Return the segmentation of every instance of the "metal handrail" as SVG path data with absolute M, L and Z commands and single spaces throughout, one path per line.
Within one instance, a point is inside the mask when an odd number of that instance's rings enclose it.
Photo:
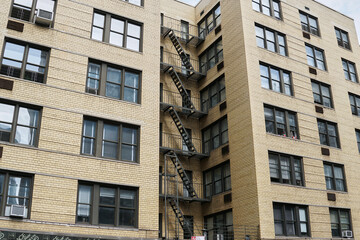
M 161 135 L 161 141 L 160 146 L 163 147 L 174 149 L 178 149 L 184 151 L 184 152 L 188 152 L 187 146 L 183 142 L 183 140 L 181 136 L 179 135 L 168 133 L 162 132 Z M 196 150 L 200 153 L 202 153 L 202 143 L 201 139 L 195 138 L 191 138 L 192 142 L 194 145 Z
M 183 99 L 179 92 L 175 92 L 167 90 L 162 90 L 161 96 L 162 96 L 161 102 L 163 103 L 170 104 L 176 106 L 183 107 Z M 195 109 L 200 111 L 201 106 L 200 103 L 200 98 L 190 96 L 191 100 L 195 107 Z
M 203 32 L 204 29 L 192 24 L 188 24 L 188 32 L 184 32 L 181 28 L 181 21 L 177 19 L 167 16 L 163 15 L 163 19 L 162 26 L 163 27 L 169 28 L 180 33 L 180 37 L 185 39 L 189 37 L 189 36 L 194 37 L 196 37 L 203 40 L 204 38 L 199 36 L 200 31 L 201 32 Z
M 161 63 L 163 63 L 174 66 L 175 67 L 184 69 L 182 71 L 185 75 L 187 72 L 187 71 L 185 67 L 183 66 L 182 61 L 180 57 L 177 53 L 167 52 L 169 51 L 163 51 L 162 54 L 161 59 Z M 190 62 L 194 69 L 194 71 L 199 72 L 199 61 L 195 59 L 191 58 L 190 57 Z
M 164 176 L 161 176 L 160 181 L 161 181 L 160 190 L 160 194 L 164 195 L 165 193 L 170 196 L 177 196 L 181 198 L 191 198 L 191 197 L 184 185 L 181 183 L 181 179 L 180 181 L 172 180 L 167 180 L 166 190 L 165 192 L 164 180 Z M 203 183 L 193 182 L 192 185 L 199 199 L 205 199 Z

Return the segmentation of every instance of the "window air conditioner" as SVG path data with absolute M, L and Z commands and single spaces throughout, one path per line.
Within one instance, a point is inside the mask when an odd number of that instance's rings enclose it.
M 27 209 L 26 206 L 20 205 L 11 205 L 10 208 L 10 216 L 14 217 L 18 217 L 25 218 L 27 213 Z
M 35 17 L 35 23 L 44 26 L 50 26 L 53 21 L 53 12 L 51 12 L 41 9 L 37 9 L 37 11 Z
M 342 237 L 345 238 L 352 238 L 353 236 L 353 232 L 349 230 L 345 230 L 347 231 L 342 231 Z

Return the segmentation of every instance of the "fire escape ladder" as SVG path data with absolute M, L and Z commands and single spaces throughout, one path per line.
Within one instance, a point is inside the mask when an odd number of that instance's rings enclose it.
M 190 61 L 190 59 L 185 52 L 180 43 L 180 42 L 175 34 L 173 30 L 170 30 L 168 34 L 168 35 L 174 46 L 178 54 L 179 55 L 184 66 L 188 71 L 193 72 L 194 70 L 194 69 Z
M 190 225 L 185 218 L 176 200 L 172 198 L 169 198 L 169 203 L 175 214 L 177 219 L 178 219 L 179 223 L 183 230 L 184 231 L 186 231 L 190 233 L 193 233 L 192 228 L 191 230 Z
M 186 107 L 192 110 L 195 110 L 195 107 L 191 100 L 191 99 L 184 86 L 179 76 L 176 72 L 173 67 L 170 67 L 168 71 L 181 96 L 185 106 Z
M 170 106 L 164 110 L 165 112 L 168 111 L 174 122 L 185 144 L 190 152 L 196 152 L 195 146 L 193 145 L 192 141 L 183 124 L 180 119 L 179 115 L 178 114 L 173 106 Z
M 184 186 L 187 190 L 191 198 L 198 198 L 192 183 L 186 173 L 185 170 L 182 165 L 180 160 L 175 152 L 171 152 L 173 153 L 170 156 L 170 158 L 176 169 L 182 181 Z

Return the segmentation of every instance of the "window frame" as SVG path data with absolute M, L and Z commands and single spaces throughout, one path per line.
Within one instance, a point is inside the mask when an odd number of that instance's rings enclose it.
M 299 11 L 300 17 L 300 22 L 302 31 L 304 31 L 311 34 L 315 36 L 321 37 L 321 35 L 318 18 L 307 13 L 302 11 Z M 310 21 L 310 19 L 316 22 L 316 33 L 312 32 Z M 306 22 L 302 22 L 301 16 L 302 14 L 305 18 L 306 16 L 307 22 L 305 23 Z
M 326 179 L 331 179 L 332 184 L 334 187 L 334 189 L 331 189 L 327 188 L 327 183 L 326 186 L 326 190 L 328 191 L 332 191 L 347 192 L 347 184 L 345 172 L 345 167 L 344 165 L 330 162 L 323 162 L 324 170 L 325 182 L 326 184 Z M 336 178 L 335 175 L 335 167 L 337 168 L 341 168 L 343 177 L 341 180 L 343 181 L 344 189 L 345 190 L 341 190 L 337 189 L 336 184 L 336 180 L 341 178 Z M 330 177 L 326 176 L 325 171 L 325 166 L 327 166 L 331 167 L 332 177 Z
M 356 64 L 355 63 L 350 61 L 343 58 L 341 58 L 342 62 L 342 65 L 345 76 L 345 80 L 347 80 L 355 83 L 359 83 L 358 76 L 356 68 Z M 352 65 L 354 69 L 354 72 L 352 73 L 350 70 L 350 65 Z M 356 75 L 355 76 L 355 81 L 353 81 L 352 76 L 352 74 Z M 346 69 L 344 68 L 344 64 L 346 64 Z M 348 79 L 346 76 L 347 74 L 349 77 Z
M 219 63 L 223 61 L 224 57 L 223 56 L 223 52 L 222 37 L 219 37 L 218 39 L 205 50 L 199 55 L 199 71 L 204 74 L 208 71 L 214 67 Z M 214 66 L 210 67 L 210 60 L 214 58 L 215 60 Z M 202 59 L 205 55 L 206 61 L 203 65 L 201 59 L 201 57 Z M 217 46 L 219 44 L 221 44 L 222 49 L 218 51 Z M 211 56 L 210 53 L 213 48 L 214 52 L 214 56 Z M 202 71 L 203 67 L 205 67 L 204 72 L 203 69 Z
M 359 129 L 355 129 L 355 133 L 357 141 L 357 143 L 359 154 L 360 152 L 360 130 Z
M 278 20 L 282 20 L 283 19 L 282 14 L 281 8 L 281 4 L 280 0 L 269 0 L 270 6 L 270 10 L 269 8 L 270 15 L 265 14 L 263 11 L 263 6 L 262 1 L 264 0 L 252 0 L 252 9 L 257 12 L 259 12 L 267 16 L 273 17 L 274 18 Z M 274 7 L 274 2 L 276 2 L 279 6 L 279 11 L 276 11 Z M 259 7 L 259 11 L 256 9 L 254 9 L 254 4 L 257 4 Z M 275 12 L 278 12 L 279 16 L 280 17 L 276 17 L 275 15 Z
M 306 52 L 307 60 L 307 64 L 312 67 L 314 67 L 320 70 L 327 71 L 327 66 L 325 54 L 325 51 L 322 49 L 309 44 L 305 43 L 305 51 L 307 47 L 312 49 L 312 56 L 308 55 L 307 50 Z M 316 51 L 321 52 L 323 60 L 322 61 L 317 58 L 316 55 Z M 314 61 L 314 65 L 310 65 L 309 62 L 308 58 L 312 58 Z M 324 68 L 325 69 L 319 68 L 318 60 L 319 62 L 323 62 Z
M 357 95 L 352 93 L 348 92 L 350 104 L 350 108 L 351 108 L 352 115 L 359 116 L 360 116 L 360 96 Z M 353 103 L 355 104 L 352 104 L 352 102 L 351 98 L 353 98 Z M 358 106 L 357 100 L 359 101 L 359 105 Z
M 134 20 L 117 15 L 99 10 L 98 9 L 94 9 L 92 18 L 92 22 L 90 36 L 90 40 L 101 42 L 103 42 L 111 45 L 112 46 L 118 47 L 129 50 L 135 52 L 139 52 L 139 53 L 143 52 L 143 40 L 144 24 L 135 20 Z M 117 45 L 110 42 L 111 23 L 111 19 L 114 19 L 119 20 L 124 22 L 124 26 L 123 33 L 119 33 L 122 35 L 122 46 Z M 128 37 L 132 38 L 136 38 L 135 37 L 128 35 L 128 28 L 129 24 L 138 25 L 140 29 L 139 48 L 139 50 L 134 50 L 127 47 L 127 39 Z M 95 14 L 98 14 L 104 16 L 104 20 L 103 24 L 104 24 L 102 36 L 102 41 L 92 38 L 93 34 L 94 22 L 95 18 Z
M 89 59 L 88 64 L 86 81 L 85 88 L 85 92 L 91 94 L 101 96 L 108 98 L 132 103 L 141 104 L 141 100 L 142 76 L 142 71 L 122 66 L 114 64 L 96 60 L 92 59 Z M 110 96 L 106 96 L 107 73 L 108 68 L 113 68 L 121 71 L 121 83 L 116 85 L 120 85 L 120 98 L 115 98 Z M 97 93 L 89 93 L 90 86 L 89 88 L 88 83 L 89 78 L 94 79 L 94 78 L 89 76 L 90 74 L 90 65 L 92 64 L 98 65 L 100 68 L 99 78 L 95 80 L 99 82 Z M 138 84 L 138 88 L 129 87 L 125 86 L 125 73 L 129 73 L 138 74 L 139 76 Z M 128 101 L 124 99 L 125 93 L 125 88 L 137 89 L 137 102 Z
M 270 175 L 271 182 L 279 183 L 288 185 L 301 186 L 305 186 L 304 168 L 303 163 L 303 158 L 301 157 L 288 154 L 285 154 L 277 152 L 272 151 L 268 151 Z M 287 183 L 283 180 L 282 175 L 283 171 L 281 163 L 281 157 L 284 157 L 289 158 L 290 167 L 290 179 L 289 183 Z M 300 163 L 300 168 L 301 180 L 300 184 L 297 184 L 296 173 L 295 161 L 299 161 Z M 276 155 L 277 157 L 278 163 L 277 168 L 273 168 L 271 167 L 270 158 L 271 160 L 270 155 Z M 278 171 L 279 176 L 278 181 L 271 177 L 271 169 L 277 169 Z
M 205 38 L 206 36 L 218 26 L 221 25 L 221 7 L 220 3 L 218 3 L 198 22 L 198 36 Z M 209 24 L 207 20 L 208 20 L 211 15 L 212 17 L 212 22 L 213 26 L 209 31 Z M 216 17 L 216 13 L 215 13 L 218 8 L 220 8 L 220 15 L 217 15 Z M 205 23 L 205 27 L 201 32 L 201 26 L 204 22 Z M 220 18 L 220 22 L 218 25 L 216 19 Z
M 207 112 L 211 109 L 216 106 L 220 103 L 224 101 L 226 101 L 226 93 L 225 78 L 225 74 L 222 74 L 222 75 L 209 84 L 200 91 L 201 109 L 203 112 Z M 211 94 L 211 88 L 213 87 L 216 86 L 216 94 L 212 95 Z M 212 105 L 212 97 L 213 97 L 216 96 L 216 104 Z M 224 86 L 222 89 L 220 82 L 224 80 Z M 225 97 L 222 101 L 221 99 L 222 93 L 224 93 Z
M 76 209 L 75 220 L 75 224 L 84 225 L 90 225 L 103 226 L 107 227 L 112 226 L 118 228 L 135 228 L 135 229 L 139 227 L 139 188 L 127 186 L 97 183 L 78 181 L 77 192 Z M 99 211 L 100 205 L 105 205 L 100 203 L 100 188 L 110 188 L 115 189 L 115 200 L 114 209 L 115 207 L 114 216 L 114 224 L 99 224 Z M 77 220 L 78 214 L 79 204 L 84 204 L 79 202 L 79 193 L 80 185 L 84 186 L 88 186 L 92 187 L 90 203 L 90 213 L 89 222 L 81 222 Z M 120 206 L 120 193 L 122 190 L 135 191 L 135 199 L 134 208 L 125 208 Z M 122 225 L 119 224 L 120 220 L 119 217 L 120 209 L 135 209 L 134 218 L 135 223 L 134 226 Z
M 287 41 L 286 35 L 280 32 L 267 27 L 257 23 L 255 23 L 255 29 L 256 40 L 260 39 L 262 42 L 264 46 L 265 47 L 260 46 L 257 44 L 258 47 L 268 50 L 268 51 L 276 53 L 282 56 L 286 57 L 288 56 L 288 52 Z M 271 41 L 267 39 L 267 31 L 273 33 L 274 37 L 274 42 L 271 42 Z M 275 51 L 273 51 L 268 48 L 268 43 L 270 42 L 274 44 Z M 262 30 L 263 38 L 257 35 L 257 31 L 256 30 L 258 28 Z M 279 37 L 283 37 L 285 46 L 281 46 L 279 42 Z M 285 52 L 284 51 L 284 55 L 282 54 L 281 53 L 280 48 L 283 47 Z
M 320 82 L 313 79 L 311 79 L 311 84 L 316 84 L 318 85 L 320 94 L 316 93 L 314 93 L 314 89 L 312 88 L 313 95 L 314 101 L 315 104 L 319 104 L 327 108 L 329 108 L 334 109 L 333 98 L 332 96 L 331 85 Z M 324 87 L 328 88 L 329 93 L 330 97 L 330 107 L 324 105 L 324 98 L 327 98 L 325 95 L 325 97 L 323 96 L 323 92 L 322 87 Z M 316 95 L 315 94 L 320 96 L 321 102 L 316 102 L 314 95 Z
M 204 154 L 209 153 L 213 150 L 217 149 L 222 146 L 229 143 L 229 140 L 228 135 L 227 136 L 227 141 L 225 142 L 222 141 L 223 134 L 229 134 L 228 133 L 228 128 L 227 115 L 225 115 L 225 116 L 219 119 L 208 126 L 202 129 L 202 149 Z M 209 140 L 205 142 L 205 132 L 209 130 L 210 132 L 210 138 Z M 212 139 L 216 138 L 217 136 L 219 139 L 219 147 L 218 145 L 215 149 L 214 146 L 214 140 Z M 221 124 L 224 121 L 226 121 L 227 125 L 227 129 L 222 129 Z M 205 152 L 205 144 L 206 144 L 209 143 L 209 152 Z M 218 132 L 215 136 L 214 133 L 214 129 L 217 125 L 218 127 Z
M 110 120 L 97 118 L 89 116 L 84 116 L 82 126 L 81 142 L 80 155 L 83 156 L 94 157 L 103 159 L 107 159 L 116 161 L 136 163 L 140 163 L 140 126 L 129 124 L 127 123 L 117 122 Z M 103 151 L 102 143 L 103 145 L 103 141 L 109 142 L 109 140 L 104 140 L 103 136 L 104 126 L 105 124 L 114 125 L 118 126 L 118 138 L 116 143 L 118 144 L 117 149 L 116 147 L 117 153 L 117 158 L 114 158 L 103 156 L 102 149 Z M 125 127 L 137 130 L 137 135 L 136 140 L 137 144 L 135 144 L 136 148 L 136 161 L 126 160 L 122 159 L 122 144 L 129 145 L 128 143 L 123 143 L 123 128 Z M 88 154 L 83 152 L 84 146 L 84 138 L 90 138 L 94 139 L 94 154 Z M 95 137 L 90 137 L 85 135 L 85 121 L 91 121 L 96 123 L 95 130 Z
M 209 240 L 212 239 L 211 236 L 216 236 L 216 234 L 224 234 L 224 239 L 231 240 L 235 239 L 234 236 L 234 219 L 232 209 L 228 209 L 223 211 L 204 216 L 204 228 L 206 229 L 207 235 Z M 208 219 L 212 219 L 212 224 L 213 228 L 212 229 L 208 229 Z M 230 212 L 232 217 L 231 220 L 233 222 L 229 223 L 227 221 L 227 214 L 229 214 Z M 222 218 L 222 224 L 221 222 L 219 227 L 219 221 L 217 221 L 217 218 Z M 210 235 L 209 232 L 213 232 Z M 230 231 L 227 230 L 230 229 Z
M 226 169 L 228 166 L 230 170 L 230 162 L 229 160 L 225 162 L 224 162 L 205 171 L 203 171 L 203 182 L 204 184 L 203 189 L 205 198 L 210 198 L 217 195 L 222 194 L 226 192 L 231 191 L 232 187 L 231 186 L 231 169 L 230 171 L 230 175 L 226 175 Z M 221 177 L 219 180 L 215 180 L 215 170 L 218 170 L 216 169 L 221 169 Z M 221 183 L 221 188 L 220 192 L 216 192 L 215 185 L 215 183 L 220 181 Z M 211 175 L 211 182 L 209 183 L 206 182 L 206 175 L 210 173 Z M 226 188 L 226 184 L 225 183 L 226 179 L 230 179 L 230 188 Z M 207 192 L 206 187 L 210 185 L 210 193 Z
M 337 35 L 334 36 L 336 36 L 338 45 L 339 46 L 343 48 L 351 51 L 352 48 L 351 47 L 350 41 L 349 37 L 348 32 L 345 31 L 337 27 L 333 27 L 335 28 L 335 34 L 338 32 L 339 32 L 339 34 L 340 38 L 337 37 Z M 346 36 L 348 40 L 346 43 L 343 38 L 343 34 L 346 35 Z M 347 46 L 346 44 L 347 42 Z
M 284 109 L 269 105 L 265 104 L 264 105 L 264 109 L 265 125 L 266 133 L 274 134 L 279 136 L 288 137 L 286 138 L 300 139 L 299 129 L 299 125 L 297 115 L 297 113 L 293 111 Z M 285 123 L 280 123 L 281 125 L 285 125 L 285 134 L 282 135 L 278 133 L 278 127 L 278 122 L 276 119 L 276 111 L 283 112 L 284 114 L 284 119 Z M 293 114 L 295 116 L 296 126 L 291 126 L 296 128 L 295 134 L 297 134 L 295 136 L 291 136 L 291 128 L 289 120 L 289 114 Z M 273 120 L 271 121 L 266 119 L 265 108 L 273 110 L 272 111 L 273 115 Z M 267 127 L 267 122 L 273 122 L 274 128 L 274 132 L 268 132 Z
M 261 82 L 262 84 L 262 79 L 268 79 L 269 87 L 269 88 L 262 86 L 262 88 L 268 89 L 273 91 L 276 92 L 284 94 L 288 96 L 294 96 L 294 90 L 293 85 L 292 74 L 290 71 L 268 64 L 264 62 L 259 62 L 260 72 L 260 76 Z M 280 81 L 280 92 L 273 90 L 273 79 L 271 75 L 271 71 L 272 69 L 278 71 L 279 71 Z M 269 76 L 263 76 L 261 72 L 261 67 L 266 67 Z M 284 78 L 284 74 L 288 74 L 289 76 L 290 84 L 285 84 Z M 288 85 L 291 92 L 290 95 L 286 94 L 285 90 L 285 86 Z
M 319 135 L 319 140 L 321 145 L 323 145 L 336 148 L 341 149 L 340 138 L 337 123 L 336 123 L 329 121 L 323 119 L 317 118 L 317 122 Z M 335 128 L 336 132 L 336 136 L 329 136 L 328 126 L 330 125 L 333 125 Z M 331 146 L 330 143 L 330 137 L 336 137 L 337 146 Z M 319 127 L 319 123 L 324 123 L 325 125 L 325 127 L 326 133 L 321 133 Z M 321 134 L 326 136 L 326 144 L 321 143 L 321 138 L 320 136 Z
M 342 211 L 349 213 L 348 214 L 349 220 L 348 218 L 349 222 L 350 231 L 352 231 L 353 228 L 352 223 L 352 219 L 351 210 L 349 209 L 338 208 L 334 208 L 330 207 L 329 209 L 330 221 L 331 229 L 332 231 L 332 226 L 333 224 L 337 224 L 340 230 L 340 234 L 346 229 L 343 230 L 341 225 L 341 216 L 340 216 Z M 332 211 L 337 213 L 337 219 L 338 223 L 332 223 L 331 220 L 331 213 Z M 332 232 L 332 237 L 342 237 L 341 235 L 333 235 L 333 233 Z

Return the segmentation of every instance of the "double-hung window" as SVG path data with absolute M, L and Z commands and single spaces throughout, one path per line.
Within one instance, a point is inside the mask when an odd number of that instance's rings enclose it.
M 295 156 L 289 155 L 273 152 L 269 152 L 269 162 L 271 182 L 277 182 L 287 184 L 302 186 L 304 185 L 303 181 L 302 158 Z
M 26 21 L 30 21 L 32 22 L 37 12 L 41 10 L 43 15 L 44 13 L 48 16 L 52 17 L 53 20 L 54 16 L 56 1 L 54 0 L 13 0 L 13 2 L 10 14 L 11 17 L 19 19 Z
M 281 54 L 279 55 L 287 56 L 286 42 L 285 35 L 281 33 L 266 27 L 256 24 L 255 26 L 257 46 L 268 50 L 274 52 Z
M 355 115 L 360 116 L 360 96 L 350 93 L 349 92 L 349 97 L 351 109 L 353 115 Z
M 37 82 L 43 83 L 45 80 L 48 64 L 49 50 L 42 47 L 30 44 L 20 42 L 8 39 L 6 39 L 5 44 L 4 50 L 2 56 L 1 68 L 0 73 L 6 75 L 14 77 L 21 78 L 32 81 Z
M 315 103 L 320 104 L 326 107 L 332 108 L 333 107 L 332 103 L 331 90 L 330 86 L 326 84 L 313 80 L 311 81 L 313 94 L 314 101 Z
M 215 106 L 226 99 L 225 84 L 225 78 L 223 74 L 222 76 L 217 79 L 208 86 L 203 89 L 200 94 L 201 94 L 201 110 L 205 112 L 206 112 L 211 108 Z
M 12 103 L 8 103 L 0 102 L 0 141 L 33 146 L 37 146 L 37 144 L 39 137 L 40 111 L 39 107 L 30 107 L 25 105 Z
M 307 57 L 308 65 L 315 67 L 322 70 L 326 70 L 326 66 L 325 61 L 324 52 L 322 49 L 312 46 L 308 44 L 305 44 L 306 51 Z
M 199 29 L 199 37 L 203 38 L 209 33 L 217 26 L 220 25 L 221 21 L 221 8 L 220 4 L 218 4 L 202 19 L 198 25 Z
M 232 240 L 236 238 L 234 238 L 234 234 L 233 219 L 232 210 L 226 210 L 228 211 L 220 212 L 207 216 L 205 216 L 204 221 L 205 228 L 207 231 L 207 239 L 212 240 L 219 239 Z
M 220 38 L 200 55 L 199 59 L 200 61 L 200 71 L 201 73 L 205 73 L 210 69 L 223 60 L 223 50 L 222 39 Z
M 10 172 L 6 172 L 0 171 L 0 216 L 10 216 L 11 205 L 21 206 L 25 208 L 24 215 L 25 218 L 29 218 L 29 215 L 31 203 L 31 198 L 33 181 L 32 176 Z
M 263 88 L 270 89 L 276 92 L 280 92 L 285 94 L 291 96 L 293 95 L 292 91 L 292 87 L 291 74 L 290 72 L 283 69 L 278 68 L 264 63 L 260 63 L 260 67 L 261 85 Z
M 274 134 L 292 138 L 297 139 L 299 138 L 296 113 L 286 110 L 270 106 L 264 106 L 265 118 L 266 130 L 268 133 L 272 133 Z
M 252 6 L 254 10 L 262 13 L 268 16 L 272 16 L 278 19 L 281 19 L 280 2 L 279 0 L 252 0 Z
M 308 208 L 307 206 L 287 204 L 281 203 L 273 203 L 274 220 L 275 228 L 275 235 L 278 236 L 310 236 L 309 226 L 308 213 Z
M 105 42 L 132 50 L 137 51 L 142 51 L 142 40 L 141 42 L 142 34 L 142 24 L 138 22 L 132 20 L 117 16 L 108 13 L 96 12 L 95 10 L 93 18 L 93 24 L 91 38 L 96 40 Z
M 78 187 L 77 213 L 76 220 L 77 223 L 97 225 L 102 225 L 126 227 L 137 227 L 138 203 L 138 189 L 121 186 L 116 186 L 87 183 L 80 183 Z
M 346 191 L 346 187 L 344 173 L 344 169 L 343 165 L 334 164 L 330 163 L 324 163 L 324 170 L 327 190 Z
M 320 144 L 321 144 L 333 147 L 340 148 L 340 144 L 337 127 L 337 124 L 332 122 L 327 121 L 320 119 L 317 120 L 318 124 L 318 128 L 320 140 Z
M 222 164 L 204 172 L 204 183 L 205 197 L 208 198 L 214 195 L 227 191 L 231 189 L 231 181 L 230 166 L 230 162 L 226 162 L 225 164 Z
M 204 153 L 208 153 L 212 150 L 217 148 L 224 144 L 228 143 L 228 130 L 227 117 L 224 117 L 203 130 L 202 129 L 203 143 L 203 151 Z
M 357 82 L 358 82 L 356 69 L 355 64 L 355 63 L 349 61 L 344 59 L 342 59 L 342 63 L 345 77 L 346 80 L 349 80 L 356 83 Z
M 358 150 L 360 154 L 360 130 L 359 129 L 355 129 L 356 136 L 358 149 Z
M 350 211 L 351 210 L 345 209 L 330 208 L 330 213 L 331 227 L 332 237 L 342 237 L 342 232 L 348 230 L 352 230 L 351 224 Z
M 83 124 L 83 129 L 81 153 L 85 155 L 88 155 L 105 158 L 121 160 L 125 161 L 138 162 L 139 142 L 139 127 L 131 125 L 96 119 L 89 118 L 85 118 Z
M 338 44 L 338 45 L 347 49 L 351 50 L 350 41 L 349 43 L 348 33 L 345 31 L 335 27 L 335 31 Z
M 112 98 L 119 99 L 130 102 L 139 103 L 140 101 L 139 90 L 140 92 L 140 84 L 141 72 L 139 71 L 114 65 L 101 62 L 91 61 L 88 67 L 88 75 L 86 87 L 86 92 L 90 93 L 104 96 Z
M 300 18 L 301 20 L 302 30 L 318 36 L 320 36 L 319 25 L 318 27 L 318 22 L 317 18 L 306 13 L 300 11 Z

